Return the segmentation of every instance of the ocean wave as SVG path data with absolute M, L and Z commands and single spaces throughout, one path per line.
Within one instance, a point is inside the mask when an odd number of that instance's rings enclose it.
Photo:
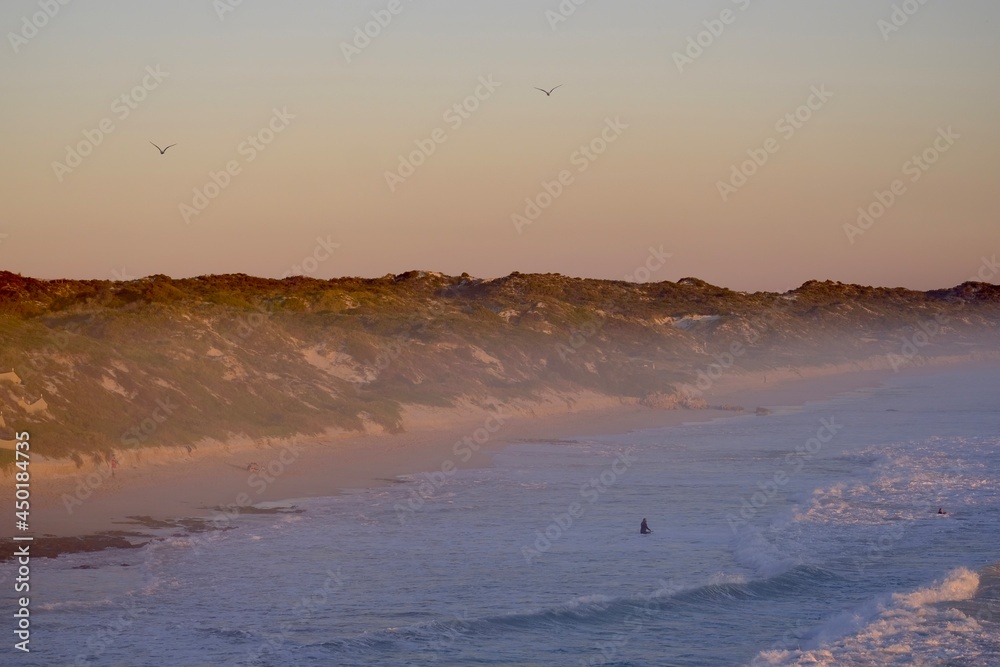
M 981 575 L 961 566 L 949 573 L 942 581 L 908 593 L 896 593 L 870 601 L 854 610 L 836 615 L 813 632 L 805 648 L 795 650 L 775 649 L 760 652 L 750 664 L 754 667 L 830 666 L 913 665 L 914 656 L 920 656 L 920 664 L 960 664 L 972 667 L 995 665 L 1000 661 L 1000 633 L 983 625 L 984 618 L 974 610 L 990 608 L 988 604 L 970 605 L 980 594 Z
M 952 572 L 940 585 L 918 590 L 908 594 L 893 594 L 893 602 L 899 606 L 913 609 L 934 603 L 969 600 L 976 594 L 980 583 L 980 575 L 963 567 Z
M 921 520 L 942 506 L 953 512 L 985 503 L 993 503 L 1000 494 L 1000 478 L 992 473 L 1000 463 L 997 438 L 931 438 L 923 442 L 869 447 L 843 456 L 848 459 L 866 465 L 867 473 L 849 481 L 842 481 L 814 490 L 811 498 L 796 509 L 793 521 L 824 526 L 882 526 L 891 522 Z
M 467 613 L 449 620 L 438 620 L 385 628 L 366 632 L 354 637 L 328 640 L 319 645 L 323 649 L 334 652 L 381 650 L 437 650 L 458 640 L 516 632 L 521 630 L 605 622 L 615 619 L 633 609 L 655 605 L 656 593 L 629 597 L 614 597 L 596 594 L 577 597 L 551 607 L 480 617 L 470 617 Z
M 894 555 L 916 555 L 928 539 L 947 539 L 961 545 L 971 531 L 992 530 L 992 513 L 986 512 L 1000 503 L 1000 478 L 993 472 L 1000 467 L 1000 438 L 949 438 L 894 445 L 870 446 L 850 453 L 846 456 L 869 466 L 849 479 L 833 480 L 794 499 L 784 499 L 790 504 L 774 512 L 765 504 L 759 515 L 732 523 L 735 532 L 731 546 L 735 560 L 758 576 L 773 577 L 803 564 L 824 567 L 853 582 L 878 576 Z M 940 506 L 947 513 L 937 514 Z
M 798 564 L 775 576 L 763 578 L 740 581 L 741 577 L 732 577 L 732 581 L 712 583 L 679 593 L 675 597 L 676 601 L 685 603 L 696 602 L 718 603 L 733 600 L 758 599 L 763 600 L 772 600 L 807 591 L 811 592 L 829 585 L 837 585 L 842 580 L 833 572 L 819 566 Z
M 320 647 L 333 652 L 379 649 L 410 650 L 441 648 L 442 642 L 452 642 L 459 638 L 470 640 L 544 629 L 588 632 L 587 628 L 627 626 L 646 615 L 651 616 L 674 613 L 705 613 L 710 606 L 727 607 L 735 600 L 759 599 L 764 600 L 786 596 L 795 591 L 812 590 L 826 582 L 836 581 L 835 575 L 820 568 L 802 566 L 770 579 L 748 580 L 740 573 L 717 573 L 709 578 L 709 582 L 699 585 L 683 585 L 662 581 L 656 590 L 624 596 L 593 594 L 575 597 L 551 606 L 477 617 L 465 615 L 448 620 L 439 620 L 385 628 L 364 633 L 358 636 L 324 641 Z
M 59 611 L 85 609 L 92 609 L 105 608 L 117 606 L 121 604 L 109 598 L 103 598 L 98 600 L 90 600 L 86 601 L 80 600 L 71 600 L 55 602 L 50 602 L 38 603 L 32 606 L 41 611 Z
M 248 641 L 253 641 L 259 639 L 259 635 L 251 631 L 237 628 L 223 627 L 224 628 L 205 627 L 201 627 L 196 630 L 205 634 L 239 642 Z
M 748 578 L 745 574 L 720 572 L 710 576 L 710 584 L 744 584 L 748 582 Z

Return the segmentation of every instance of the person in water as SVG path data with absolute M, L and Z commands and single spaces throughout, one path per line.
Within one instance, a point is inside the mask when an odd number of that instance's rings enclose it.
M 640 532 L 642 534 L 647 534 L 652 532 L 648 526 L 646 518 L 643 518 L 641 523 Z
M 944 509 L 939 507 L 937 514 L 942 515 L 947 514 L 947 512 L 945 512 L 942 510 Z

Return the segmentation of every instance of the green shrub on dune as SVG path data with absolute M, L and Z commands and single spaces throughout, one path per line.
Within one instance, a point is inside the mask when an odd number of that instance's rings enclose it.
M 8 421 L 30 428 L 39 454 L 97 459 L 114 449 L 155 446 L 189 446 L 205 438 L 225 439 L 235 434 L 258 438 L 320 433 L 330 427 L 357 430 L 374 423 L 391 432 L 404 428 L 402 408 L 408 404 L 447 407 L 462 399 L 483 403 L 537 398 L 546 393 L 588 391 L 670 404 L 669 396 L 737 342 L 743 351 L 730 372 L 763 373 L 772 368 L 877 358 L 893 354 L 920 323 L 944 317 L 948 322 L 919 353 L 932 356 L 955 348 L 995 350 L 1000 308 L 1000 287 L 976 283 L 928 293 L 813 282 L 787 294 L 738 293 L 696 280 L 640 284 L 515 273 L 492 281 L 410 272 L 371 280 L 353 278 L 325 281 L 299 277 L 279 281 L 236 275 L 173 280 L 163 275 L 132 281 L 40 281 L 0 272 L 0 372 L 13 368 L 22 383 L 0 382 L 0 407 Z

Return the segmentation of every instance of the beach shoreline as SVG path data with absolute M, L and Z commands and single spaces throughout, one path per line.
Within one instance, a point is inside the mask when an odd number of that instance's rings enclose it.
M 774 409 L 794 407 L 881 385 L 890 377 L 982 367 L 982 361 L 951 359 L 898 370 L 844 364 L 751 375 L 734 373 L 719 378 L 703 395 L 710 406 L 742 406 L 743 412 L 730 409 L 654 409 L 629 400 L 595 394 L 551 395 L 536 403 L 514 402 L 489 409 L 466 404 L 453 408 L 408 407 L 404 417 L 405 433 L 389 434 L 375 430 L 362 434 L 329 431 L 325 435 L 259 442 L 237 437 L 227 442 L 202 443 L 186 452 L 184 448 L 160 448 L 136 451 L 111 474 L 110 466 L 87 463 L 80 469 L 62 462 L 32 462 L 32 532 L 38 536 L 77 537 L 176 526 L 181 532 L 220 516 L 238 517 L 241 507 L 308 497 L 331 496 L 350 489 L 371 488 L 396 482 L 398 477 L 434 473 L 437 479 L 445 479 L 455 470 L 488 466 L 490 453 L 516 442 L 570 439 L 615 434 L 751 414 L 758 408 Z M 4 497 L 13 486 L 13 476 L 3 476 Z M 250 463 L 257 463 L 257 471 L 247 470 Z M 11 526 L 0 534 L 12 535 Z

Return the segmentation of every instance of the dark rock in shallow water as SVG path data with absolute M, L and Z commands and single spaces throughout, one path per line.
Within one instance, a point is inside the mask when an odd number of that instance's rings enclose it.
M 0 542 L 0 561 L 13 559 L 17 548 L 28 545 L 31 556 L 37 558 L 54 558 L 62 554 L 92 552 L 100 551 L 113 548 L 126 549 L 132 549 L 139 548 L 145 545 L 146 541 L 134 543 L 118 535 L 97 534 L 84 536 L 66 537 L 59 537 L 49 536 L 37 537 L 31 542 Z M 87 569 L 87 565 L 80 568 Z
M 184 518 L 164 520 L 154 518 L 147 515 L 129 515 L 126 521 L 118 521 L 117 524 L 126 524 L 137 525 L 154 530 L 175 528 L 181 531 L 172 534 L 173 537 L 183 537 L 188 534 L 204 532 L 212 530 L 218 530 L 211 520 L 200 518 Z
M 228 505 L 230 506 L 218 506 L 214 508 L 215 510 L 229 513 L 229 515 L 250 514 L 264 515 L 271 514 L 299 514 L 306 511 L 295 506 L 287 507 L 257 507 L 252 505 L 242 506 Z

